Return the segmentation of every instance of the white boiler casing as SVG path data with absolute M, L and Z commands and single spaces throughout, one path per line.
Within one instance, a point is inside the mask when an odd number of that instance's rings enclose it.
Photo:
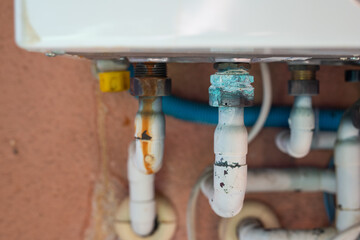
M 154 0 L 150 1 L 110 0 L 53 0 L 49 1 L 37 0 L 15 0 L 16 43 L 22 48 L 33 51 L 79 54 L 119 53 L 125 56 L 157 56 L 168 57 L 199 56 L 214 57 L 219 59 L 232 57 L 267 56 L 335 57 L 356 56 L 360 54 L 360 29 L 357 25 L 360 21 L 360 2 L 355 0 L 251 0 Z

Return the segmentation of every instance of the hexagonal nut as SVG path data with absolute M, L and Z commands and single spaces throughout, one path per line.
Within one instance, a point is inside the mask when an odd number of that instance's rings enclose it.
M 130 91 L 133 96 L 167 96 L 171 94 L 171 79 L 169 78 L 147 77 L 142 77 L 140 78 L 132 78 L 131 80 L 130 87 Z
M 239 74 L 232 73 L 227 75 L 225 71 L 223 72 L 219 72 L 210 76 L 210 81 L 212 85 L 209 88 L 209 105 L 216 107 L 222 106 L 229 107 L 243 107 L 252 105 L 254 97 L 254 88 L 251 84 L 254 82 L 254 77 L 248 74 L 238 73 Z
M 311 96 L 319 94 L 319 81 L 317 80 L 289 80 L 288 83 L 288 91 L 289 95 L 296 96 Z
M 224 91 L 224 90 L 220 88 L 210 87 L 209 90 L 209 105 L 215 107 L 244 107 L 251 106 L 253 105 L 254 95 L 249 95 L 243 94 L 245 93 L 240 90 L 235 92 Z

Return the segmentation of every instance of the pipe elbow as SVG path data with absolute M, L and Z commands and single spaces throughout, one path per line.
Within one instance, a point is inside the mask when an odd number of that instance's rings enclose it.
M 287 131 L 287 130 L 279 133 L 276 138 L 276 144 L 279 150 L 280 150 L 284 153 L 296 158 L 300 158 L 304 157 L 310 152 L 313 135 L 313 131 L 307 131 L 297 130 Z
M 213 211 L 219 216 L 223 218 L 231 218 L 239 214 L 243 206 L 243 201 L 240 200 L 240 202 L 236 204 L 230 204 L 232 203 L 226 205 L 222 204 L 217 204 L 215 199 L 210 199 L 210 205 Z
M 276 139 L 276 143 L 279 149 L 293 157 L 297 158 L 301 158 L 306 156 L 310 152 L 312 141 L 313 135 L 313 131 L 315 127 L 315 115 L 311 105 L 311 97 L 306 97 L 297 97 L 293 108 L 290 114 L 289 120 L 290 133 L 286 132 L 280 133 Z
M 229 218 L 234 216 L 238 214 L 242 208 L 245 194 L 246 190 L 247 172 L 247 165 L 241 165 L 231 164 L 229 165 L 224 163 L 223 165 L 215 164 L 214 168 L 213 191 L 213 195 L 209 198 L 209 202 L 212 208 L 216 214 L 220 216 L 225 218 Z
M 302 130 L 292 129 L 290 132 L 290 138 L 288 142 L 287 143 L 287 151 L 290 156 L 297 158 L 302 158 L 304 157 L 310 152 L 313 135 L 313 131 Z
M 220 216 L 226 218 L 232 217 L 239 213 L 242 207 L 246 189 L 247 173 L 246 156 L 248 149 L 247 132 L 243 120 L 243 108 L 231 108 L 221 107 L 219 110 L 219 122 L 214 134 L 214 146 L 215 160 L 213 178 L 213 195 L 209 199 L 210 204 L 215 213 Z

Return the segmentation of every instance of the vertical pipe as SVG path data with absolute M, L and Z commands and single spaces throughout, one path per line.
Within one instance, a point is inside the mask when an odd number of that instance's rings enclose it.
M 246 162 L 247 146 L 247 131 L 244 124 L 244 109 L 240 107 L 219 107 L 219 122 L 215 131 L 214 140 L 214 149 L 215 157 L 213 186 L 214 188 L 213 196 L 209 200 L 213 210 L 220 216 L 225 217 L 232 217 L 239 213 L 242 207 L 246 188 L 247 168 Z
M 162 111 L 162 102 L 161 97 L 139 97 L 139 110 L 136 115 L 135 120 L 135 131 L 136 153 L 136 157 L 134 161 L 135 166 L 142 172 L 148 174 L 152 174 L 156 172 L 161 168 L 162 164 L 164 147 L 165 129 L 165 119 L 164 114 Z
M 337 139 L 335 146 L 334 157 L 336 170 L 337 190 L 337 203 L 336 222 L 336 226 L 339 231 L 342 231 L 360 222 L 360 143 L 359 130 L 353 124 L 351 118 L 351 108 L 344 115 L 341 121 L 338 132 Z M 360 104 L 359 100 L 357 104 Z
M 155 176 L 154 174 L 145 174 L 141 172 L 136 168 L 134 164 L 135 152 L 135 144 L 136 143 L 132 142 L 129 147 L 128 168 L 128 174 L 130 197 L 130 215 L 131 225 L 133 230 L 137 235 L 142 236 L 147 236 L 153 231 L 155 223 L 156 213 L 155 190 L 154 182 Z

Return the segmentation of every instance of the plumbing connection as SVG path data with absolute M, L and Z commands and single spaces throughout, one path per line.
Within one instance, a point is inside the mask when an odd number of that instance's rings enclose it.
M 247 170 L 246 157 L 249 140 L 244 121 L 244 107 L 251 105 L 254 97 L 253 78 L 248 72 L 250 65 L 235 63 L 217 63 L 214 67 L 219 71 L 210 77 L 209 106 L 218 107 L 218 123 L 214 135 L 214 147 L 215 161 L 213 167 L 205 172 L 199 181 L 204 194 L 208 197 L 211 206 L 215 213 L 229 220 L 240 212 L 243 206 L 245 192 L 319 191 L 336 194 L 337 201 L 335 226 L 316 230 L 290 230 L 278 228 L 269 232 L 263 225 L 261 217 L 247 217 L 232 225 L 238 228 L 231 233 L 236 235 L 237 239 L 353 239 L 359 233 L 360 211 L 360 138 L 359 132 L 360 122 L 360 99 L 343 115 L 336 137 L 332 132 L 317 132 L 314 136 L 315 118 L 311 96 L 318 93 L 318 82 L 315 78 L 315 73 L 318 67 L 311 65 L 290 65 L 292 79 L 289 83 L 289 94 L 296 95 L 289 119 L 290 131 L 279 134 L 277 138 L 277 144 L 285 152 L 294 157 L 303 157 L 312 149 L 329 149 L 335 146 L 335 171 L 312 168 L 282 169 L 255 169 Z M 128 174 L 130 195 L 129 208 L 132 229 L 141 239 L 151 235 L 155 227 L 156 211 L 155 188 L 154 184 L 155 174 L 162 166 L 165 134 L 165 119 L 162 106 L 162 97 L 170 94 L 171 80 L 166 77 L 166 65 L 162 63 L 139 63 L 135 65 L 135 76 L 128 85 L 128 73 L 124 71 L 127 61 L 111 62 L 110 66 L 105 61 L 97 64 L 98 71 L 102 69 L 104 74 L 99 74 L 102 88 L 106 91 L 113 91 L 115 85 L 107 80 L 117 75 L 120 81 L 115 88 L 126 90 L 129 86 L 132 95 L 138 97 L 139 108 L 135 118 L 135 140 L 129 145 Z M 267 103 L 258 120 L 262 123 L 252 130 L 258 132 L 265 123 L 271 104 L 271 85 L 264 84 L 264 98 Z M 190 233 L 188 238 L 192 240 L 194 235 Z
M 131 94 L 138 97 L 139 101 L 139 109 L 135 118 L 135 140 L 129 147 L 128 175 L 130 186 L 130 213 L 131 225 L 134 232 L 140 236 L 147 236 L 154 230 L 156 215 L 155 190 L 154 183 L 155 173 L 161 168 L 163 159 L 165 131 L 165 118 L 162 109 L 162 96 L 166 96 L 170 94 L 171 86 L 171 80 L 166 77 L 166 64 L 162 63 L 138 63 L 135 67 L 135 77 L 131 79 L 130 90 Z
M 288 120 L 290 129 L 290 134 L 288 131 L 282 132 L 276 137 L 276 143 L 279 149 L 293 157 L 298 158 L 305 157 L 309 152 L 311 148 L 313 133 L 315 126 L 315 114 L 312 105 L 312 100 L 311 96 L 318 94 L 319 90 L 319 81 L 315 79 L 315 73 L 320 68 L 316 65 L 290 65 L 289 68 L 292 74 L 292 78 L 289 82 L 289 94 L 295 96 L 295 101 Z
M 210 77 L 211 85 L 209 89 L 209 105 L 219 108 L 219 121 L 214 134 L 214 150 L 215 156 L 213 184 L 213 190 L 207 195 L 212 208 L 219 216 L 228 218 L 234 216 L 240 212 L 244 198 L 246 187 L 247 172 L 246 157 L 248 148 L 247 131 L 244 122 L 244 107 L 251 105 L 254 97 L 254 89 L 251 84 L 254 77 L 248 74 L 249 64 L 225 63 L 219 63 L 214 65 L 218 72 Z
M 136 152 L 135 165 L 139 171 L 148 174 L 152 174 L 157 172 L 161 168 L 163 157 L 165 130 L 165 118 L 162 109 L 162 101 L 160 97 L 170 95 L 171 87 L 171 80 L 166 77 L 166 63 L 139 63 L 135 65 L 135 77 L 131 79 L 130 91 L 133 96 L 137 96 L 139 99 L 139 109 L 136 115 L 135 122 L 135 134 Z

